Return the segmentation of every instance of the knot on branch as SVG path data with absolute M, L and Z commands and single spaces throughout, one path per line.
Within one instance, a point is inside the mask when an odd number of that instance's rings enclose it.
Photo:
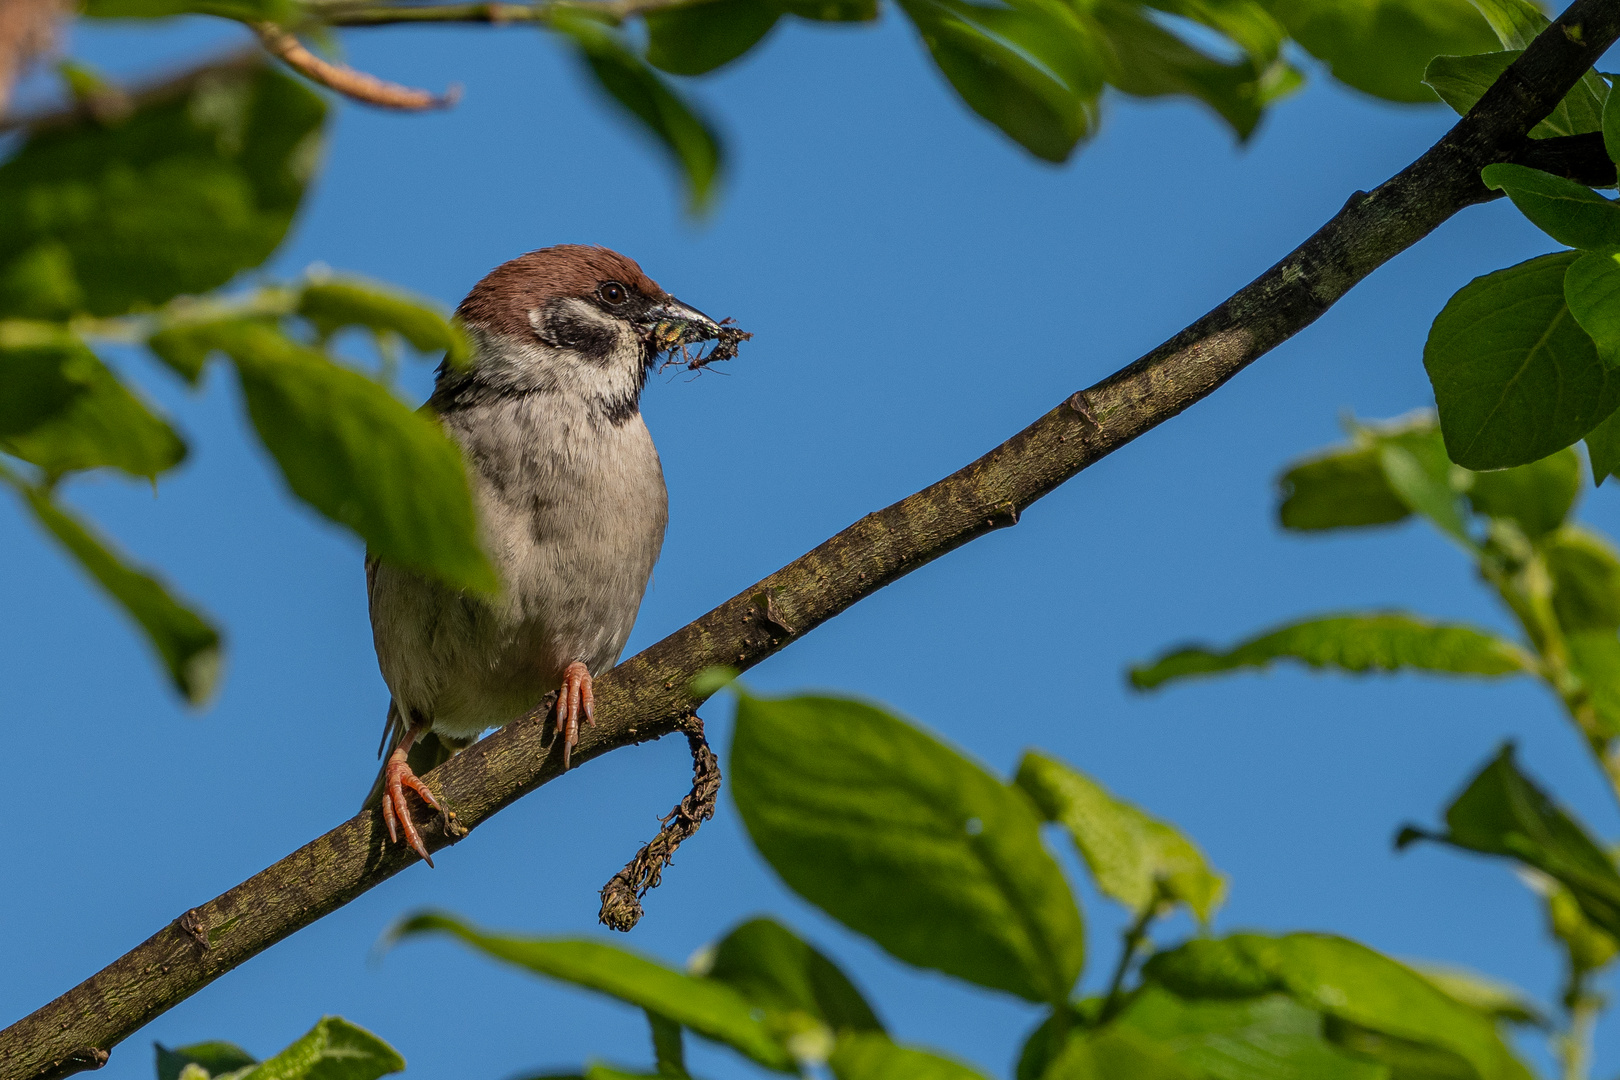
M 639 899 L 660 884 L 663 869 L 670 864 L 680 844 L 695 834 L 702 822 L 713 817 L 721 784 L 721 773 L 717 759 L 707 743 L 702 720 L 694 715 L 683 724 L 693 762 L 692 790 L 661 820 L 662 829 L 652 840 L 641 848 L 633 859 L 601 889 L 600 922 L 614 930 L 627 932 L 638 923 L 644 912 Z

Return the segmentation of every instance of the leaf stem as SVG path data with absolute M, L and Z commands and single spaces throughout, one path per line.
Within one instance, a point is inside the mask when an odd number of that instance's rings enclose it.
M 1099 1017 L 1098 1024 L 1105 1023 L 1117 1013 L 1124 1003 L 1124 983 L 1130 968 L 1147 939 L 1148 928 L 1160 912 L 1163 891 L 1157 885 L 1153 897 L 1122 934 L 1123 948 L 1113 973 Z

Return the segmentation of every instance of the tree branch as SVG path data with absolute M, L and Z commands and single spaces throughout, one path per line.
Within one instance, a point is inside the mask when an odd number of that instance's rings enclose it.
M 309 79 L 357 101 L 381 107 L 404 111 L 422 111 L 450 107 L 460 98 L 459 88 L 453 87 L 442 95 L 389 82 L 347 66 L 330 62 L 315 55 L 291 32 L 273 23 L 261 22 L 250 25 L 266 50 Z
M 370 26 L 403 23 L 546 23 L 551 12 L 562 7 L 595 13 L 621 20 L 645 12 L 704 3 L 711 0 L 541 0 L 537 2 L 481 2 L 440 4 L 380 3 L 375 0 L 315 0 L 305 6 L 313 21 L 333 26 Z
M 574 755 L 581 764 L 611 750 L 665 735 L 684 726 L 699 704 L 686 690 L 693 676 L 715 664 L 747 669 L 897 578 L 988 532 L 1016 523 L 1022 510 L 1091 464 L 1205 397 L 1253 361 L 1313 322 L 1355 284 L 1463 208 L 1491 197 L 1477 175 L 1484 165 L 1509 159 L 1523 148 L 1528 129 L 1545 116 L 1620 34 L 1620 0 L 1576 0 L 1448 133 L 1417 161 L 1371 193 L 1356 193 L 1332 220 L 1275 266 L 1175 337 L 1114 375 L 1070 397 L 1014 437 L 945 479 L 853 525 L 766 579 L 604 675 L 596 684 L 599 722 L 586 732 Z M 214 900 L 192 909 L 101 972 L 0 1033 L 0 1080 L 45 1080 L 98 1066 L 116 1043 L 222 974 L 418 861 L 403 845 L 389 845 L 379 812 L 351 819 Z M 560 758 L 544 718 L 530 714 L 477 743 L 426 776 L 468 830 L 560 773 Z M 423 834 L 433 850 L 451 842 L 435 824 Z

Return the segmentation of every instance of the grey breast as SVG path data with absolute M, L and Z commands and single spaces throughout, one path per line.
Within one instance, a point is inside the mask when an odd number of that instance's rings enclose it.
M 624 649 L 661 546 L 667 520 L 667 494 L 655 447 L 639 412 L 613 423 L 563 394 L 509 395 L 455 409 L 443 421 L 468 460 L 484 545 L 504 585 L 497 599 L 474 598 L 394 567 L 378 566 L 369 592 L 374 635 L 382 674 L 406 716 L 449 736 L 466 737 L 517 718 L 557 687 L 567 664 L 582 660 L 594 676 L 612 667 Z

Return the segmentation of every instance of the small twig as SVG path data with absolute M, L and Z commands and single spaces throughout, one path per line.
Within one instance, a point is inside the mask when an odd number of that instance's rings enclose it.
M 663 827 L 654 839 L 640 849 L 634 858 L 601 889 L 600 922 L 612 929 L 628 933 L 644 914 L 640 898 L 660 884 L 663 869 L 670 864 L 679 845 L 696 833 L 701 823 L 713 816 L 721 783 L 721 774 L 717 759 L 707 743 L 701 719 L 693 715 L 684 727 L 693 760 L 693 780 L 690 792 L 661 820 Z
M 1103 1006 L 1098 1020 L 1099 1024 L 1113 1017 L 1123 1005 L 1123 993 L 1124 981 L 1134 960 L 1139 953 L 1142 943 L 1147 940 L 1147 929 L 1158 914 L 1162 897 L 1161 888 L 1156 884 L 1154 896 L 1123 934 L 1123 948 L 1106 993 Z
M 460 87 L 453 86 L 442 95 L 389 82 L 358 70 L 321 59 L 304 46 L 294 34 L 273 23 L 256 23 L 251 26 L 265 49 L 311 80 L 360 102 L 402 111 L 422 111 L 453 106 L 460 97 Z

